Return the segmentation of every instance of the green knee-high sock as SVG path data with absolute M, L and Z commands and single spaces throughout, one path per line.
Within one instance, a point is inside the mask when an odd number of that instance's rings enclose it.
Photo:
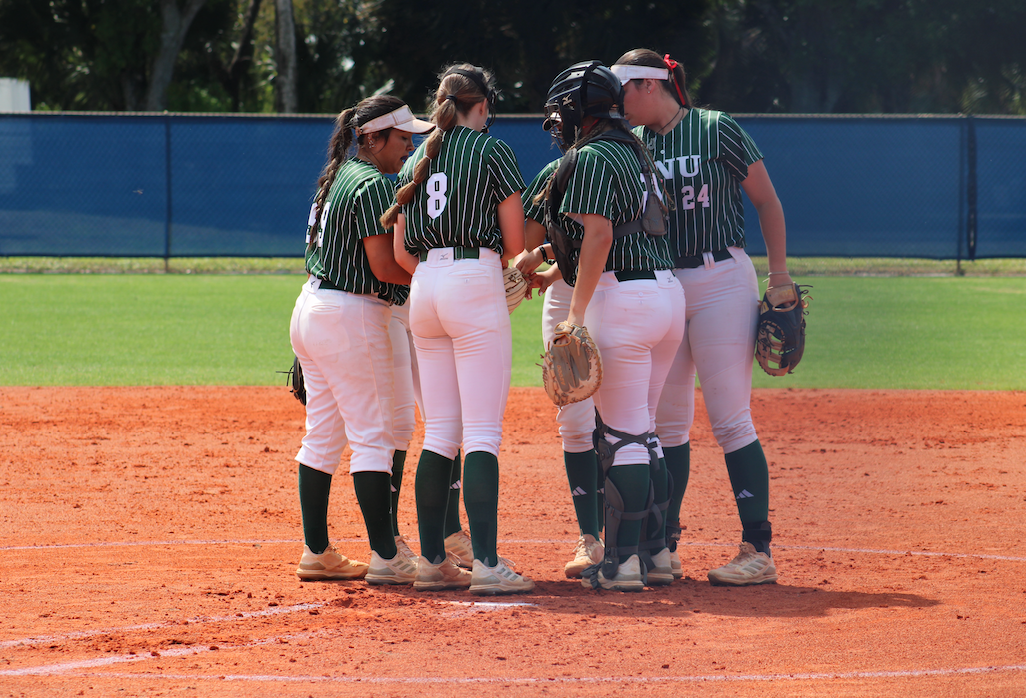
M 599 539 L 601 530 L 600 525 L 600 498 L 598 490 L 598 471 L 599 467 L 595 451 L 592 449 L 581 453 L 564 452 L 564 463 L 581 534 L 587 534 Z
M 327 521 L 327 515 L 332 475 L 300 464 L 298 470 L 298 486 L 305 543 L 314 554 L 321 554 L 326 550 L 329 544 Z
M 475 559 L 480 560 L 487 566 L 493 567 L 498 563 L 497 546 L 497 512 L 499 481 L 498 459 L 490 453 L 477 451 L 466 455 L 464 469 L 464 501 L 470 526 L 473 550 Z
M 391 511 L 391 486 L 390 477 L 387 472 L 358 472 L 353 474 L 354 489 L 364 518 L 371 549 L 381 557 L 387 560 L 395 557 L 397 549 L 392 531 Z
M 448 502 L 446 511 L 444 532 L 446 537 L 462 530 L 460 518 L 460 497 L 462 485 L 461 468 L 461 459 L 460 452 L 458 451 L 453 461 L 452 472 L 448 497 Z
M 444 547 L 444 525 L 449 486 L 452 467 L 452 460 L 431 451 L 423 450 L 419 461 L 415 481 L 416 505 L 420 541 L 421 555 L 433 564 L 439 564 L 445 559 L 446 553 Z
M 686 491 L 690 472 L 690 441 L 680 446 L 663 448 L 668 473 L 672 480 L 672 490 L 666 516 L 667 521 L 671 523 L 679 522 L 682 501 Z
M 769 484 L 768 465 L 760 443 L 758 440 L 736 451 L 724 455 L 742 526 L 767 521 L 769 508 Z
M 650 466 L 647 464 L 616 465 L 609 469 L 606 475 L 607 490 L 610 483 L 614 485 L 622 498 L 625 512 L 642 512 L 647 504 L 650 490 Z M 645 519 L 637 520 L 625 520 L 620 521 L 616 542 L 616 547 L 637 547 L 640 541 L 642 529 Z M 607 541 L 606 546 L 610 547 L 611 541 Z
M 393 536 L 400 535 L 397 516 L 399 500 L 407 451 L 397 450 L 393 454 L 392 474 L 390 478 L 390 488 L 391 492 L 390 503 L 391 520 Z

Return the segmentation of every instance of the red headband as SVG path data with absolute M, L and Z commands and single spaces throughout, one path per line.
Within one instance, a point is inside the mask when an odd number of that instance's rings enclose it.
M 666 54 L 663 59 L 664 63 L 668 67 L 671 80 L 680 99 L 681 104 L 684 106 L 688 106 L 681 89 L 676 80 L 674 70 L 679 64 L 668 55 L 670 54 Z

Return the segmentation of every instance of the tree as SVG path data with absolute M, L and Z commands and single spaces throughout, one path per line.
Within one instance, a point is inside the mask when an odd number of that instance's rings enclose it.
M 703 19 L 711 0 L 674 3 L 658 3 L 605 0 L 552 3 L 547 0 L 528 0 L 518 3 L 496 3 L 483 0 L 448 0 L 430 4 L 409 0 L 380 0 L 375 12 L 380 42 L 377 57 L 386 72 L 395 79 L 395 93 L 418 108 L 436 82 L 436 73 L 449 62 L 466 61 L 494 70 L 502 93 L 504 112 L 540 112 L 551 81 L 562 69 L 578 61 L 596 59 L 609 64 L 630 48 L 647 47 L 670 53 L 686 63 L 702 65 L 705 56 Z
M 1001 113 L 1024 113 L 1026 49 L 1019 35 L 1026 20 L 1026 6 L 1018 0 L 989 0 L 983 3 L 968 3 L 963 0 L 717 0 L 716 20 L 718 31 L 717 61 L 709 79 L 717 107 L 731 111 L 811 113 L 948 113 L 985 110 Z
M 163 111 L 166 105 L 167 91 L 173 76 L 174 68 L 190 25 L 206 0 L 186 0 L 185 9 L 179 8 L 178 0 L 160 0 L 162 24 L 160 35 L 160 47 L 153 61 L 146 100 L 147 111 Z
M 287 113 L 295 113 L 297 109 L 297 69 L 296 46 L 296 27 L 294 17 L 292 0 L 275 0 L 277 39 L 277 46 L 276 57 L 277 61 L 276 92 L 276 105 L 280 111 Z
M 158 13 L 153 3 L 146 0 L 124 0 L 114 3 L 97 0 L 4 0 L 0 7 L 0 65 L 7 73 L 30 80 L 37 105 L 43 108 L 121 110 L 163 109 L 167 89 L 172 79 L 175 59 L 190 23 L 205 0 L 187 0 L 185 11 L 180 11 L 176 0 L 161 0 Z

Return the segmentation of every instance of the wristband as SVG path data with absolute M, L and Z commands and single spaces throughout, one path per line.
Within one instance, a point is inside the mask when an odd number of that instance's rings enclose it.
M 549 258 L 543 245 L 541 245 L 537 248 L 542 258 L 543 262 L 550 264 L 555 260 Z

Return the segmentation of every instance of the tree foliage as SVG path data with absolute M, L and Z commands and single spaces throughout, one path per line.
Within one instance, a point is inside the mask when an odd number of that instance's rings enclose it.
M 288 109 L 324 114 L 338 111 L 377 91 L 390 91 L 422 110 L 442 68 L 459 60 L 485 66 L 497 74 L 504 112 L 538 112 L 553 76 L 573 62 L 595 58 L 609 63 L 630 48 L 647 47 L 671 55 L 686 66 L 691 90 L 700 103 L 734 112 L 823 113 L 1026 113 L 1026 43 L 1019 38 L 1026 21 L 1026 3 L 1018 0 L 683 0 L 673 3 L 631 0 L 485 2 L 481 0 L 418 2 L 409 0 L 103 0 L 0 0 L 0 74 L 29 80 L 37 109 L 130 110 L 165 107 L 172 110 L 271 112 L 282 108 L 289 84 L 282 50 L 289 42 L 278 34 L 277 7 L 293 6 L 295 57 L 294 98 Z M 177 53 L 169 83 L 160 48 Z M 178 44 L 169 39 L 176 12 L 183 21 Z

